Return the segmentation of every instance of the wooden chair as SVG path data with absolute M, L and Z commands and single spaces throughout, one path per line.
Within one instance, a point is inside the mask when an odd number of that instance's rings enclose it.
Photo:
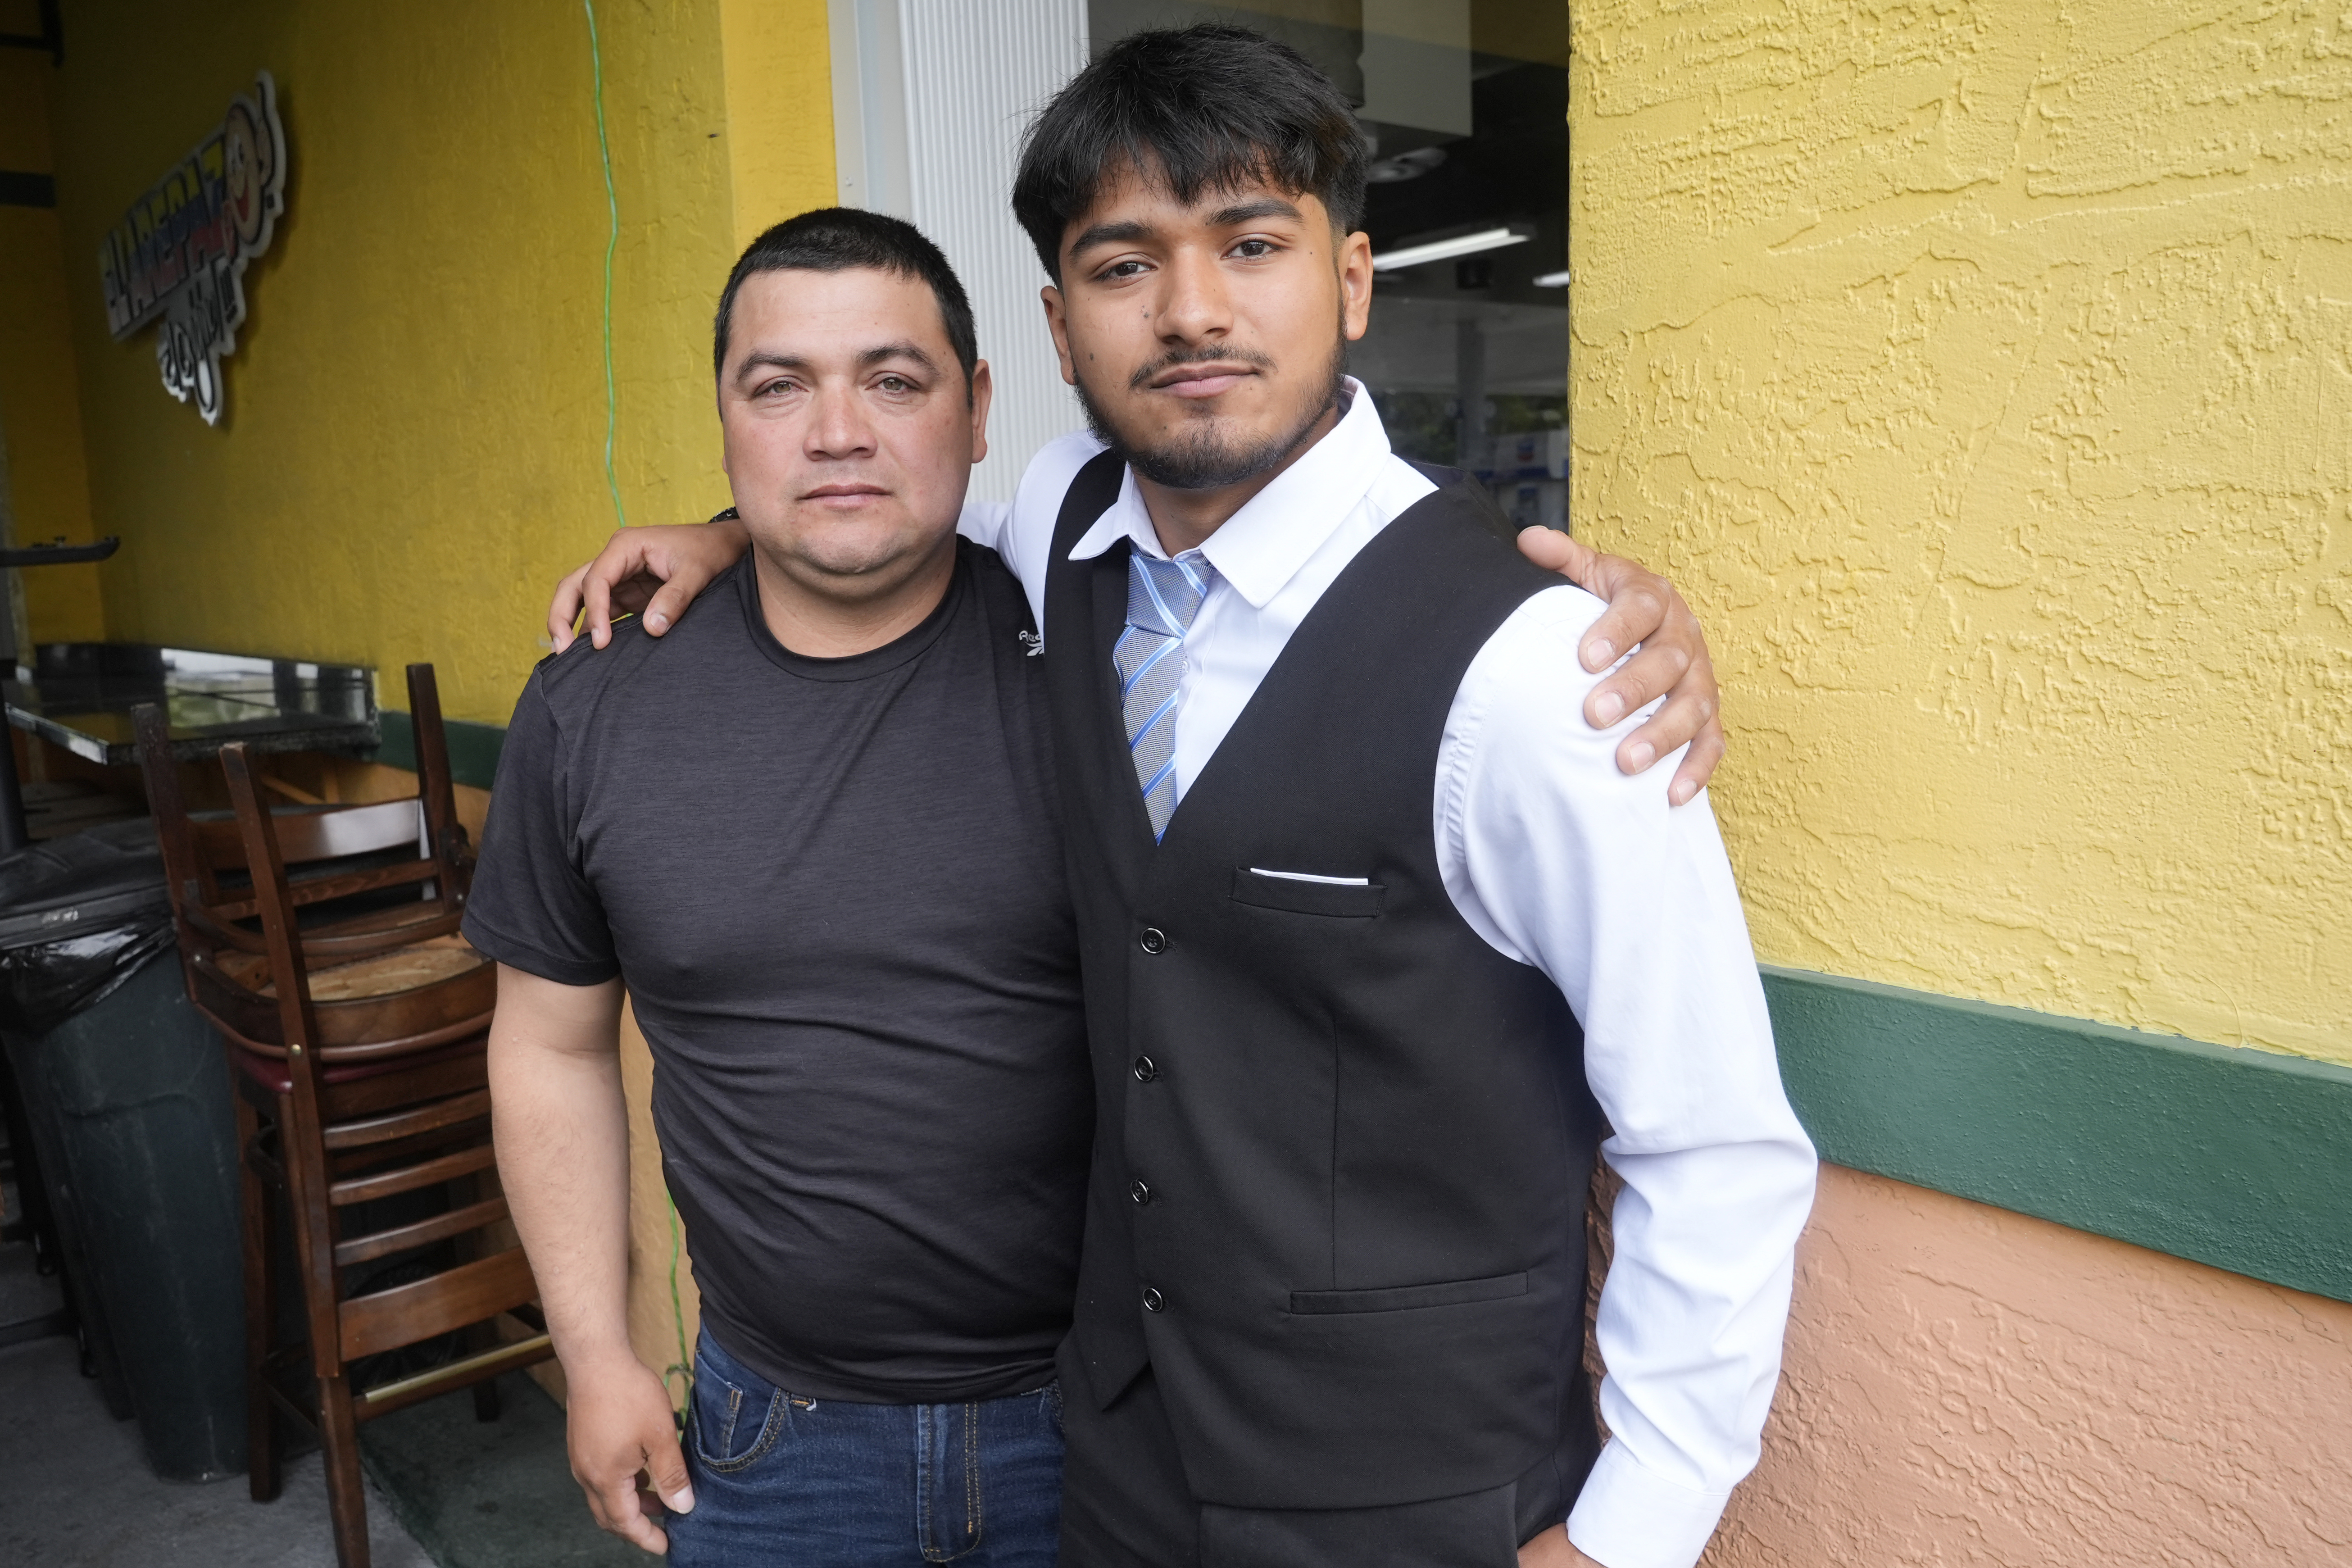
M 369 1557 L 357 1424 L 444 1392 L 472 1385 L 479 1419 L 497 1417 L 495 1376 L 551 1356 L 533 1279 L 496 1185 L 485 1056 L 497 969 L 458 934 L 471 860 L 455 805 L 432 667 L 407 669 L 420 779 L 418 796 L 370 805 L 269 811 L 254 761 L 240 742 L 219 754 L 235 816 L 207 820 L 186 810 L 162 711 L 146 706 L 134 716 L 190 995 L 227 1042 L 241 1137 L 251 1496 L 268 1501 L 278 1493 L 278 1414 L 314 1426 L 322 1448 L 341 1568 L 367 1568 Z M 277 1194 L 289 1220 L 316 1397 L 299 1396 L 301 1346 L 278 1347 Z M 459 1334 L 470 1353 L 355 1388 L 354 1363 Z M 520 1322 L 527 1337 L 499 1343 L 492 1324 L 501 1313 Z M 403 1279 L 373 1289 L 361 1271 L 382 1272 L 391 1258 Z

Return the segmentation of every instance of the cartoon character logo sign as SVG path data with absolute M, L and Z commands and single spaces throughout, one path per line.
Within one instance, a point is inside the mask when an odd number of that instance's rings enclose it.
M 138 200 L 100 243 L 99 261 L 110 331 L 119 342 L 161 318 L 155 353 L 165 389 L 177 400 L 193 401 L 207 424 L 217 424 L 224 408 L 223 359 L 233 353 L 246 311 L 242 280 L 247 262 L 267 250 L 284 204 L 287 147 L 269 73 L 258 73 L 253 93 L 235 97 L 223 121 L 183 160 Z

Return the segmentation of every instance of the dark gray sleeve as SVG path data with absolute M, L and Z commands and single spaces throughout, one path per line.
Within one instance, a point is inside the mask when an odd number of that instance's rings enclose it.
M 593 986 L 620 973 L 606 916 L 595 889 L 580 869 L 576 831 L 578 812 L 569 797 L 568 751 L 536 671 L 520 700 L 503 743 L 486 827 L 463 922 L 464 934 L 476 948 L 505 964 L 560 984 Z

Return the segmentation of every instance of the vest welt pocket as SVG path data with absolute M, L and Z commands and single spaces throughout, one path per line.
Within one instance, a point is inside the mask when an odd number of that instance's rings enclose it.
M 1334 1314 L 1376 1312 L 1467 1304 L 1516 1298 L 1528 1294 L 1528 1275 L 1523 1272 L 1472 1279 L 1394 1288 L 1322 1291 L 1294 1291 L 1289 1299 L 1292 1314 Z
M 1370 918 L 1381 914 L 1386 887 L 1376 883 L 1342 883 L 1271 875 L 1252 868 L 1239 868 L 1234 873 L 1231 898 L 1234 901 L 1277 910 L 1330 917 Z

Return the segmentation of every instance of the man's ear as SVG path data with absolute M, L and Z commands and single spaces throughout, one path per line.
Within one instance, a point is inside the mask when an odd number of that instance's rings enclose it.
M 987 457 L 986 426 L 992 396 L 992 380 L 989 363 L 982 360 L 975 363 L 969 382 L 969 399 L 972 426 L 972 462 L 976 465 Z
M 1358 231 L 1342 237 L 1338 247 L 1337 258 L 1342 304 L 1342 324 L 1345 338 L 1350 342 L 1360 339 L 1368 329 L 1373 279 L 1371 246 L 1367 233 Z
M 1067 384 L 1076 385 L 1074 360 L 1068 340 L 1066 302 L 1059 287 L 1049 285 L 1041 290 L 1041 300 L 1057 354 L 1061 374 Z

